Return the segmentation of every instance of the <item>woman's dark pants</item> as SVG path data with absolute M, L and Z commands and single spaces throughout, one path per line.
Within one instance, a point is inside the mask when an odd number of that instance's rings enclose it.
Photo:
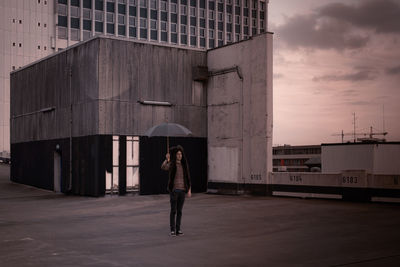
M 170 202 L 171 206 L 170 217 L 170 225 L 171 231 L 178 231 L 180 230 L 182 214 L 182 209 L 184 204 L 185 198 L 185 192 L 182 190 L 174 190 L 170 195 Z M 176 220 L 175 222 L 175 218 L 176 216 Z

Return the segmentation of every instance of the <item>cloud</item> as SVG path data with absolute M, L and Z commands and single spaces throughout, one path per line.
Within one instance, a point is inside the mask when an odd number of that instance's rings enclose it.
M 400 34 L 400 5 L 392 0 L 364 0 L 355 5 L 351 5 L 340 3 L 334 3 L 326 5 L 314 10 L 312 14 L 302 14 L 287 18 L 286 23 L 276 27 L 275 31 L 277 35 L 289 48 L 296 49 L 300 48 L 317 49 L 334 49 L 339 51 L 359 49 L 365 47 L 368 43 L 371 37 L 371 31 L 378 33 L 391 33 Z
M 386 74 L 392 75 L 396 75 L 400 74 L 400 65 L 395 67 L 389 68 L 388 68 L 385 70 Z
M 364 36 L 350 32 L 347 24 L 340 21 L 324 18 L 320 18 L 315 15 L 298 15 L 293 17 L 285 24 L 277 28 L 276 32 L 289 47 L 294 48 L 298 48 L 302 47 L 309 48 L 332 49 L 342 50 L 347 49 L 355 49 L 364 47 L 367 43 L 369 39 L 367 36 Z
M 400 33 L 400 5 L 398 1 L 396 2 L 392 0 L 365 0 L 360 2 L 360 4 L 356 6 L 347 5 L 342 3 L 334 3 L 326 5 L 318 10 L 318 15 L 324 17 L 324 16 L 334 18 L 343 21 L 345 21 L 357 27 L 375 30 L 378 33 Z
M 364 71 L 359 71 L 354 73 L 346 74 L 339 74 L 329 75 L 317 76 L 312 79 L 315 82 L 327 81 L 328 82 L 345 81 L 356 82 L 368 80 L 374 80 L 375 78 L 372 74 L 372 72 L 367 70 L 362 70 Z

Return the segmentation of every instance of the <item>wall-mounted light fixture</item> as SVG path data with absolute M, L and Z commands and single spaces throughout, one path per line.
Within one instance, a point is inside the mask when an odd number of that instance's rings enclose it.
M 164 106 L 172 106 L 172 103 L 163 101 L 159 101 L 145 100 L 140 100 L 138 101 L 140 104 L 147 105 Z

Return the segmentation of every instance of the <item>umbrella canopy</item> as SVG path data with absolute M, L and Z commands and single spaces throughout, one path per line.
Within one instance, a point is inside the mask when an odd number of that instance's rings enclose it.
M 173 123 L 163 123 L 152 127 L 146 131 L 144 135 L 149 137 L 162 136 L 166 136 L 167 138 L 167 153 L 169 150 L 169 136 L 187 136 L 192 135 L 191 131 L 185 127 L 179 124 Z
M 149 137 L 160 136 L 167 136 L 165 137 L 174 136 L 187 136 L 192 135 L 191 131 L 185 127 L 179 124 L 173 123 L 163 123 L 152 127 L 146 131 L 144 135 Z

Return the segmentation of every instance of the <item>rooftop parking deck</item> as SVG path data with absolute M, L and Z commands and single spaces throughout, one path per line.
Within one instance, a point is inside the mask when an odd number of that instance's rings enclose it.
M 400 266 L 400 204 L 360 203 L 330 200 L 271 197 L 231 196 L 200 194 L 194 194 L 192 198 L 186 199 L 183 215 L 183 237 L 169 237 L 169 195 L 153 195 L 149 196 L 129 195 L 123 197 L 111 196 L 96 198 L 69 196 L 9 182 L 9 165 L 0 164 L 0 262 L 2 267 L 11 266 Z

